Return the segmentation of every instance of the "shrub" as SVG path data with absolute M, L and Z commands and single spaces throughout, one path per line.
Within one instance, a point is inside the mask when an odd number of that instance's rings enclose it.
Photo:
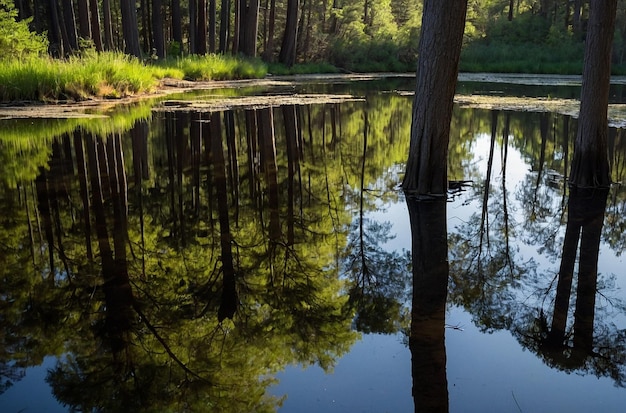
M 23 58 L 33 55 L 40 55 L 46 53 L 48 46 L 48 42 L 44 35 L 39 35 L 30 31 L 28 26 L 32 19 L 28 19 L 17 22 L 16 19 L 18 13 L 14 6 L 13 2 L 9 0 L 0 0 L 0 59 L 5 58 Z

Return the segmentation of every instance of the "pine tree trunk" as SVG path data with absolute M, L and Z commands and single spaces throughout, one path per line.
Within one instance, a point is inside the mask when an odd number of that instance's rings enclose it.
M 445 196 L 447 191 L 447 161 L 450 124 L 452 112 L 467 5 L 467 0 L 425 0 L 417 72 L 417 83 L 413 110 L 409 156 L 402 186 L 405 191 L 421 195 Z
M 607 116 L 611 69 L 611 52 L 616 14 L 617 0 L 591 1 L 585 53 L 581 97 L 581 103 L 577 134 L 569 183 L 570 187 L 589 188 L 609 187 L 610 183 L 610 175 L 608 155 L 608 121 Z

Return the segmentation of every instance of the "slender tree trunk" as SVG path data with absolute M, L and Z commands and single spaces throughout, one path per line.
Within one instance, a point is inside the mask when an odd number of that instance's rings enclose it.
M 55 0 L 49 0 L 48 3 L 49 27 L 48 31 L 48 35 L 50 46 L 49 46 L 51 55 L 55 57 L 61 57 L 65 55 L 64 45 L 63 42 L 59 17 L 57 1 Z
M 219 51 L 219 52 L 223 54 L 227 53 L 228 49 L 228 45 L 230 40 L 230 0 L 221 0 L 220 25 Z
M 608 187 L 611 183 L 608 156 L 608 124 L 607 115 L 610 83 L 611 65 L 611 51 L 616 15 L 617 0 L 607 0 L 605 1 L 593 1 L 590 5 L 590 17 L 586 39 L 580 113 L 569 185 L 574 187 L 587 188 Z
M 137 57 L 141 57 L 141 51 L 139 41 L 139 34 L 137 20 L 137 13 L 134 1 L 121 0 L 121 10 L 123 34 L 125 46 L 125 53 Z
M 89 17 L 89 5 L 88 0 L 78 0 L 77 3 L 78 8 L 79 24 L 79 36 L 83 39 L 88 40 L 92 39 L 91 29 L 91 25 Z
M 78 46 L 76 22 L 73 0 L 63 0 L 63 18 L 64 22 L 63 27 L 66 33 L 67 41 L 70 51 L 74 51 L 78 49 Z
M 263 59 L 268 62 L 272 62 L 274 58 L 274 42 L 275 20 L 275 0 L 271 0 L 270 3 L 269 17 L 269 21 L 266 26 L 266 32 L 264 37 L 266 41 L 264 45 Z
M 111 11 L 111 0 L 102 0 L 102 9 L 104 28 L 104 49 L 110 51 L 115 49 L 113 38 L 112 18 Z M 92 4 L 97 2 L 97 0 L 91 0 Z M 92 24 L 93 26 L 93 19 Z
M 206 0 L 197 0 L 197 20 L 198 22 L 197 27 L 196 48 L 198 54 L 203 55 L 207 54 L 207 7 Z
M 298 35 L 298 13 L 300 6 L 299 0 L 287 0 L 287 14 L 284 33 L 279 58 L 279 62 L 289 66 L 294 66 L 296 59 L 296 47 Z
M 161 59 L 165 58 L 166 53 L 165 48 L 165 38 L 163 22 L 162 5 L 161 0 L 153 0 L 152 7 L 152 18 L 153 40 L 154 41 L 153 45 L 156 52 L 157 57 Z
M 197 54 L 197 46 L 196 42 L 197 30 L 197 0 L 189 0 L 189 32 L 188 30 L 189 36 L 189 46 L 190 54 Z
M 180 48 L 181 55 L 183 51 L 182 36 L 182 17 L 180 0 L 172 0 L 171 5 L 172 32 L 172 40 L 177 43 Z
M 208 26 L 208 34 L 209 50 L 212 54 L 216 52 L 216 10 L 216 0 L 209 0 L 208 9 L 208 21 L 209 19 Z
M 419 49 L 416 92 L 413 108 L 409 155 L 402 187 L 406 191 L 420 195 L 445 196 L 447 191 L 447 161 L 450 124 L 452 112 L 467 5 L 467 0 L 425 0 Z

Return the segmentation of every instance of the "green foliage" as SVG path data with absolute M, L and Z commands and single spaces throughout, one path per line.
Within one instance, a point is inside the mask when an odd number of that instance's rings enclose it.
M 260 78 L 264 76 L 267 72 L 267 66 L 259 60 L 212 54 L 202 56 L 198 55 L 192 55 L 176 60 L 176 67 L 182 71 L 185 79 L 197 81 L 222 80 L 237 79 Z M 166 65 L 171 65 L 171 62 L 167 62 Z
M 571 32 L 567 31 L 560 25 L 552 24 L 542 16 L 530 13 L 524 13 L 516 16 L 511 22 L 504 18 L 488 21 L 484 37 L 474 39 L 462 50 L 460 71 L 476 72 L 535 73 L 581 74 L 584 50 L 584 44 L 576 39 Z
M 309 74 L 338 73 L 339 71 L 337 68 L 329 63 L 319 62 L 321 63 L 302 63 L 293 65 L 289 67 L 279 63 L 272 63 L 268 64 L 268 73 L 275 75 L 286 75 Z
M 32 18 L 26 20 L 16 21 L 18 14 L 13 2 L 9 0 L 0 0 L 0 60 L 13 59 L 23 59 L 32 56 L 42 55 L 47 52 L 48 44 L 45 35 L 41 35 L 31 32 L 29 28 Z
M 108 53 L 90 54 L 84 57 L 72 57 L 66 60 L 57 60 L 46 57 L 34 58 L 23 61 L 14 60 L 8 61 L 0 61 L 0 100 L 4 101 L 19 100 L 29 100 L 52 101 L 63 99 L 82 100 L 92 96 L 105 97 L 119 97 L 151 91 L 158 83 L 153 71 L 147 68 L 138 60 L 120 53 Z

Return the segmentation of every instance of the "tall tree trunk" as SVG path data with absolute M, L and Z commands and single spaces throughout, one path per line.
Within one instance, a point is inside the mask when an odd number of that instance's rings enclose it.
M 172 40 L 177 43 L 180 48 L 181 55 L 183 50 L 182 37 L 182 20 L 181 7 L 180 0 L 172 0 L 171 5 L 171 14 L 172 36 Z
M 221 3 L 220 21 L 219 52 L 223 54 L 227 52 L 230 39 L 230 0 L 222 0 Z
M 92 40 L 91 27 L 91 23 L 89 17 L 89 5 L 88 0 L 78 0 L 77 3 L 78 8 L 79 24 L 79 36 L 83 39 L 88 40 Z
M 207 52 L 207 7 L 206 0 L 197 0 L 197 26 L 196 47 L 197 53 L 204 56 Z
M 254 57 L 256 56 L 257 48 L 258 27 L 259 19 L 259 10 L 260 4 L 259 0 L 250 0 L 249 7 L 246 13 L 244 44 L 241 51 L 242 51 L 244 55 Z
M 288 66 L 294 66 L 296 59 L 296 48 L 298 33 L 298 13 L 300 5 L 299 0 L 287 0 L 287 14 L 284 33 L 279 58 L 279 62 Z
M 239 53 L 241 50 L 241 45 L 245 36 L 245 32 L 246 28 L 244 26 L 246 11 L 246 0 L 234 0 L 235 6 L 234 15 L 233 36 L 233 40 L 232 53 L 235 54 Z
M 402 185 L 403 190 L 421 195 L 445 196 L 447 189 L 447 161 L 450 124 L 452 112 L 467 5 L 467 0 L 425 0 L 419 49 L 416 92 L 413 106 L 410 147 L 406 171 Z
M 141 57 L 141 53 L 139 39 L 139 34 L 137 20 L 137 13 L 134 1 L 125 0 L 121 0 L 121 10 L 123 34 L 125 47 L 124 49 L 127 54 L 138 57 Z
M 111 13 L 111 0 L 102 0 L 102 9 L 104 28 L 104 49 L 109 51 L 115 49 L 113 38 L 112 18 Z M 92 4 L 95 2 L 97 5 L 97 0 L 91 0 Z M 92 24 L 93 26 L 93 19 Z
M 189 0 L 189 10 L 188 8 L 189 16 L 189 46 L 190 54 L 197 54 L 197 44 L 196 40 L 197 34 L 197 0 Z
M 65 53 L 61 30 L 59 15 L 58 10 L 57 0 L 49 0 L 48 4 L 49 27 L 48 32 L 50 54 L 55 57 L 62 57 Z
M 166 53 L 165 48 L 165 38 L 163 22 L 162 4 L 162 0 L 153 0 L 152 7 L 152 18 L 153 40 L 153 46 L 156 52 L 157 57 L 161 59 L 165 58 Z
M 209 20 L 208 25 L 208 34 L 209 50 L 211 53 L 215 53 L 216 49 L 216 0 L 209 0 L 208 11 L 209 14 L 208 19 Z
M 78 49 L 76 22 L 73 0 L 63 0 L 63 17 L 64 23 L 62 26 L 66 34 L 65 35 L 69 49 L 68 51 L 74 51 Z
M 270 3 L 268 22 L 265 23 L 264 44 L 263 59 L 267 62 L 272 62 L 274 58 L 274 42 L 275 20 L 275 0 L 271 0 Z M 265 13 L 267 13 L 267 3 L 266 1 Z
M 617 0 L 608 0 L 604 1 L 593 1 L 590 5 L 590 17 L 586 39 L 580 112 L 572 168 L 569 185 L 573 187 L 588 188 L 608 187 L 610 183 L 610 176 L 608 156 L 608 123 L 607 116 L 611 69 L 611 52 L 616 14 Z

